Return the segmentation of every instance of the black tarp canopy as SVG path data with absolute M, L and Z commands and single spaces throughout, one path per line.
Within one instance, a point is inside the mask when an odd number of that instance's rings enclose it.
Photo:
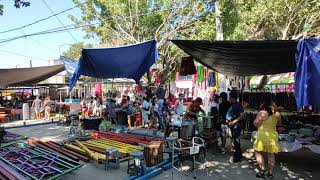
M 11 86 L 20 86 L 31 85 L 40 82 L 49 78 L 65 70 L 64 65 L 55 65 L 53 66 L 36 67 L 32 68 L 20 68 L 4 69 L 0 69 L 0 87 L 3 88 Z
M 186 53 L 194 57 L 194 59 L 207 67 L 225 75 L 236 75 L 243 76 L 260 75 L 275 74 L 289 72 L 293 72 L 296 70 L 295 55 L 297 47 L 297 41 L 289 40 L 277 40 L 255 41 L 207 41 L 185 40 L 171 40 L 175 44 Z

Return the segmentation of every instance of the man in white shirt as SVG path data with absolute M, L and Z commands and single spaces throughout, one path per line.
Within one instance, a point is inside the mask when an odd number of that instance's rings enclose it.
M 184 104 L 183 102 L 184 96 L 183 94 L 179 94 L 179 98 L 180 99 L 176 100 L 175 104 L 175 108 L 176 114 L 180 116 L 181 117 L 183 116 L 184 112 Z
M 96 116 L 98 112 L 99 108 L 98 101 L 97 102 L 97 97 L 95 97 L 92 105 L 93 111 L 93 115 Z

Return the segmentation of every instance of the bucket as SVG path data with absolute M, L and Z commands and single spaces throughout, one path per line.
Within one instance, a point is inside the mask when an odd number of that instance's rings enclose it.
M 24 120 L 30 120 L 30 111 L 29 104 L 27 103 L 23 103 L 22 109 L 23 119 Z
M 190 121 L 186 120 L 182 122 L 181 127 L 181 138 L 186 140 L 190 140 L 195 136 L 196 124 L 197 123 Z

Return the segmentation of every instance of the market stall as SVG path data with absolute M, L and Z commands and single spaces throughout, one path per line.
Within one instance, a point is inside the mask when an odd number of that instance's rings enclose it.
M 320 38 L 308 38 L 310 39 L 292 40 L 286 41 L 278 40 L 256 41 L 214 41 L 216 42 L 204 41 L 174 40 L 172 42 L 203 65 L 225 75 L 242 77 L 246 76 L 263 75 L 263 76 L 252 78 L 249 83 L 244 77 L 242 82 L 240 77 L 239 79 L 240 83 L 245 83 L 237 87 L 243 87 L 240 89 L 236 89 L 240 96 L 240 100 L 247 109 L 246 120 L 244 125 L 246 130 L 251 132 L 255 130 L 253 123 L 257 112 L 257 108 L 266 98 L 275 101 L 279 105 L 282 112 L 284 130 L 280 132 L 280 143 L 283 151 L 288 152 L 305 147 L 310 148 L 313 152 L 317 152 L 319 139 L 318 135 L 319 115 L 315 112 L 320 105 L 319 92 L 319 85 L 317 81 L 320 77 L 320 61 L 319 50 Z M 311 107 L 315 113 L 304 113 L 305 107 Z M 272 74 L 284 73 L 279 75 Z M 296 72 L 294 74 L 287 72 Z

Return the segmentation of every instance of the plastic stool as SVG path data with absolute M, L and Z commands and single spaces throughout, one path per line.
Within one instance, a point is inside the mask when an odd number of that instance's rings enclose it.
M 109 149 L 106 149 L 106 155 L 105 166 L 105 170 L 106 170 L 110 167 L 112 167 L 116 169 L 119 169 L 120 165 L 120 154 L 118 150 L 119 149 L 113 148 Z M 114 156 L 115 160 L 115 162 L 110 161 L 110 156 Z
M 144 153 L 141 151 L 133 151 L 129 153 L 128 166 L 127 173 L 131 175 L 132 176 L 139 176 L 143 175 L 144 171 L 143 166 L 144 168 Z M 132 164 L 131 162 L 132 160 Z

